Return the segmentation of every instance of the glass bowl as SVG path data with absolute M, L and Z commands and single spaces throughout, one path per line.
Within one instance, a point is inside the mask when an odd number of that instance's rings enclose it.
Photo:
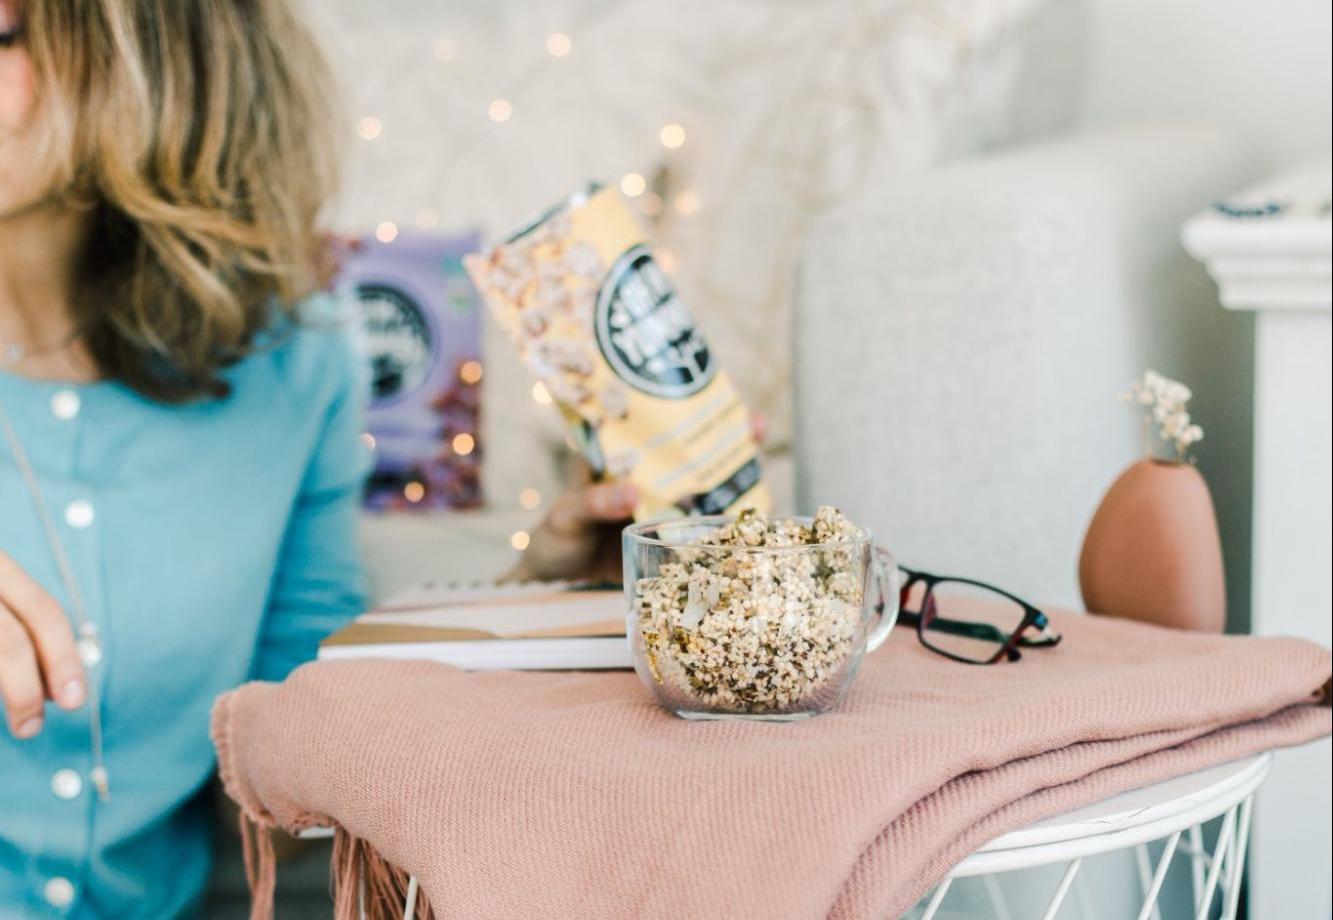
M 628 605 L 627 630 L 637 673 L 662 706 L 686 719 L 749 719 L 791 721 L 824 712 L 838 703 L 852 682 L 865 653 L 883 644 L 898 614 L 897 567 L 888 551 L 876 546 L 868 530 L 853 538 L 825 543 L 782 546 L 700 545 L 695 541 L 738 520 L 717 515 L 630 525 L 622 534 L 624 581 Z M 797 524 L 810 527 L 811 518 L 770 519 L 769 525 Z

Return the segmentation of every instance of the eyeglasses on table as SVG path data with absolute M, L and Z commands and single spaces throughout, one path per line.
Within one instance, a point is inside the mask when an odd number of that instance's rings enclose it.
M 915 628 L 919 641 L 930 650 L 960 663 L 985 665 L 1021 660 L 1023 650 L 1050 648 L 1061 642 L 1061 636 L 1051 629 L 1048 617 L 1037 607 L 999 587 L 969 578 L 939 575 L 898 566 L 901 580 L 899 622 Z

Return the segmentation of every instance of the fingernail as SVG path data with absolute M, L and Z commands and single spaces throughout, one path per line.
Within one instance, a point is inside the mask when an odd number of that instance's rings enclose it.
M 15 732 L 17 738 L 24 740 L 32 738 L 39 734 L 43 725 L 43 721 L 39 716 L 28 720 L 20 725 Z
M 64 684 L 58 695 L 58 703 L 64 708 L 75 708 L 80 706 L 84 703 L 86 693 L 84 683 L 81 679 L 75 678 Z

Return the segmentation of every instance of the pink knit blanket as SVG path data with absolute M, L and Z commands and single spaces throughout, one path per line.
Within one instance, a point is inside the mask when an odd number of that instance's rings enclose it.
M 256 826 L 292 829 L 335 825 L 336 914 L 353 917 L 353 872 L 369 859 L 371 905 L 387 905 L 406 872 L 417 876 L 436 918 L 876 918 L 901 914 L 969 852 L 1010 829 L 1134 788 L 1263 750 L 1300 744 L 1330 732 L 1330 651 L 1296 639 L 1202 636 L 1091 616 L 1055 613 L 1052 617 L 1065 642 L 1053 649 L 1027 651 L 1021 662 L 973 668 L 927 652 L 906 628 L 868 658 L 846 701 L 830 714 L 794 724 L 683 721 L 658 708 L 634 675 L 626 673 L 469 673 L 427 662 L 350 661 L 307 664 L 281 685 L 252 683 L 222 697 L 214 710 L 213 733 L 226 789 Z M 248 838 L 257 918 L 271 912 L 271 854 L 252 827 Z

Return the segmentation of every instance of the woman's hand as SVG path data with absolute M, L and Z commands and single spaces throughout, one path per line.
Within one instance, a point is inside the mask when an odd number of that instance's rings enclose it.
M 504 580 L 511 581 L 571 579 L 618 582 L 621 578 L 620 532 L 632 517 L 638 498 L 636 489 L 630 484 L 592 483 L 586 479 L 586 471 L 583 481 L 559 497 L 544 520 L 534 531 L 529 545 L 518 565 Z
M 639 497 L 633 485 L 621 483 L 592 483 L 589 468 L 581 462 L 575 482 L 554 504 L 546 517 L 533 533 L 528 547 L 516 568 L 504 577 L 505 581 L 576 579 L 619 583 L 623 578 L 620 539 L 621 531 L 631 520 Z M 763 444 L 767 435 L 767 422 L 764 416 L 755 414 L 750 418 L 752 434 L 757 444 Z
M 0 550 L 0 697 L 11 733 L 18 739 L 32 738 L 42 730 L 45 699 L 50 699 L 63 709 L 77 709 L 86 700 L 86 678 L 69 621 L 56 601 L 6 554 Z

